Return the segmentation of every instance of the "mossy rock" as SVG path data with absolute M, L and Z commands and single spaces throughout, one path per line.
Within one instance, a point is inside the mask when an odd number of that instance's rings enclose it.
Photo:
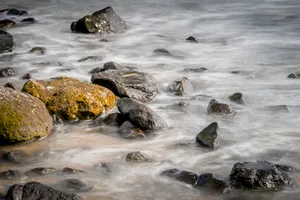
M 43 101 L 51 114 L 55 114 L 64 120 L 70 121 L 77 120 L 84 120 L 93 119 L 104 113 L 113 107 L 115 102 L 115 97 L 113 93 L 109 90 L 103 87 L 94 84 L 90 84 L 85 82 L 81 82 L 73 78 L 64 77 L 60 77 L 50 81 L 30 80 L 24 84 L 22 91 L 30 94 L 38 98 Z
M 42 101 L 32 96 L 25 93 L 19 92 L 10 88 L 0 87 L 0 144 L 7 144 L 23 142 L 29 141 L 47 136 L 51 131 L 53 127 L 53 121 L 46 108 Z

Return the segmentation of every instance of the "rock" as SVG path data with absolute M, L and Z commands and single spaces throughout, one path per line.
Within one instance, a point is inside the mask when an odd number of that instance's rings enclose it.
M 85 57 L 77 61 L 78 62 L 95 62 L 103 60 L 102 59 L 102 57 L 98 56 L 87 56 L 89 57 Z
M 242 72 L 239 70 L 234 70 L 236 71 L 232 71 L 231 73 L 237 75 L 241 74 Z
M 0 53 L 12 52 L 13 50 L 14 43 L 13 38 L 14 37 L 10 34 L 2 30 L 0 30 Z
M 37 20 L 33 18 L 26 18 L 20 21 L 27 24 L 33 24 L 37 23 Z
M 17 26 L 17 25 L 14 21 L 6 19 L 2 20 L 0 20 L 0 28 L 3 29 L 12 28 Z
M 67 167 L 66 167 L 61 171 L 65 174 L 70 174 L 68 175 L 75 174 L 86 173 L 82 170 L 79 170 Z
M 131 139 L 142 138 L 146 138 L 147 140 L 147 137 L 145 136 L 143 131 L 139 128 L 135 126 L 130 122 L 129 121 L 125 121 L 121 126 L 119 131 L 120 135 L 121 135 L 126 139 Z
M 192 172 L 177 170 L 179 169 L 171 169 L 164 171 L 161 173 L 163 176 L 167 176 L 179 181 L 189 184 L 194 185 L 196 184 L 198 177 L 198 175 Z
M 194 37 L 190 36 L 191 37 L 186 38 L 186 41 L 194 43 L 198 43 L 198 42 Z
M 184 77 L 176 79 L 173 83 L 171 83 L 168 87 L 167 92 L 171 93 L 177 96 L 180 96 L 189 95 L 193 93 L 193 86 L 191 82 L 188 78 Z
M 286 172 L 292 172 L 296 170 L 292 167 L 287 165 L 283 165 L 275 164 L 276 168 L 281 171 Z
M 34 47 L 28 52 L 33 53 L 40 55 L 44 55 L 46 51 L 46 48 L 42 47 Z
M 31 74 L 28 73 L 22 76 L 23 81 L 24 80 L 28 80 L 33 78 Z
M 78 179 L 67 179 L 57 184 L 57 189 L 70 193 L 88 192 L 88 191 L 92 190 L 93 187 L 88 185 L 82 181 Z
M 56 169 L 51 167 L 50 168 L 38 167 L 40 168 L 35 168 L 25 173 L 28 176 L 42 176 L 52 174 L 56 172 Z
M 159 92 L 159 88 L 154 77 L 146 73 L 139 72 L 135 71 L 125 72 L 127 71 L 111 70 L 106 70 L 106 71 L 92 75 L 92 80 L 91 78 L 92 83 L 100 85 L 109 89 L 117 96 L 122 98 L 123 97 L 128 97 L 136 99 L 142 102 L 148 102 L 152 101 L 156 97 Z
M 218 127 L 218 123 L 216 122 L 214 122 L 205 128 L 197 135 L 196 140 L 200 145 L 213 149 L 219 147 L 219 138 Z
M 23 87 L 22 91 L 26 92 L 38 98 L 43 101 L 46 105 L 50 113 L 55 114 L 59 117 L 64 120 L 78 120 L 94 119 L 103 113 L 114 107 L 115 97 L 113 93 L 107 89 L 103 87 L 97 85 L 81 82 L 73 78 L 64 77 L 60 77 L 52 81 L 31 80 L 27 81 Z
M 12 90 L 16 90 L 17 89 L 15 85 L 12 83 L 9 82 L 5 84 L 4 87 L 14 89 Z
M 232 191 L 230 185 L 223 180 L 219 179 L 214 175 L 210 173 L 204 173 L 206 174 L 201 174 L 198 178 L 195 186 L 201 188 L 205 188 L 217 191 L 218 192 L 220 192 L 224 194 Z
M 107 7 L 103 9 L 98 11 L 97 11 L 91 15 L 87 15 L 80 19 L 76 22 L 71 23 L 71 30 L 74 31 L 84 33 L 100 33 L 101 35 L 107 33 L 123 33 L 127 26 L 123 20 L 116 14 L 112 7 Z
M 0 10 L 0 14 L 9 15 L 17 15 L 21 16 L 28 15 L 28 12 L 23 10 L 19 10 L 14 8 L 12 8 L 8 9 Z
M 258 161 L 256 162 L 246 162 L 238 163 L 234 164 L 230 174 L 230 179 L 231 183 L 235 188 L 244 189 L 267 190 L 277 190 L 287 186 L 291 187 L 295 185 L 293 181 L 288 174 L 277 169 L 275 165 L 267 161 Z
M 274 112 L 289 112 L 289 109 L 287 105 L 276 105 L 274 106 L 267 106 L 267 109 Z
M 111 173 L 112 171 L 112 166 L 110 164 L 106 163 L 99 163 L 101 164 L 97 164 L 96 167 L 98 169 L 100 169 L 104 170 L 105 173 Z
M 241 93 L 235 93 L 231 95 L 228 97 L 232 102 L 234 102 L 240 104 L 244 104 L 243 94 Z
M 146 106 L 133 99 L 129 98 L 123 98 L 118 100 L 117 105 L 118 108 L 121 113 L 122 114 L 134 125 L 139 128 L 146 133 L 149 133 L 157 131 L 162 130 L 167 127 L 167 125 L 165 121 L 155 113 L 154 114 L 153 110 Z
M 20 185 L 15 185 L 11 186 L 7 193 L 5 197 L 6 200 L 58 200 L 83 200 L 82 198 L 74 194 L 71 194 L 59 191 L 47 186 L 42 184 L 38 182 L 29 182 L 31 183 L 26 183 L 24 186 Z
M 105 124 L 111 126 L 120 126 L 124 123 L 126 119 L 125 118 L 122 114 L 118 113 L 112 113 L 108 115 L 101 121 Z
M 160 108 L 165 109 L 170 109 L 183 112 L 188 112 L 189 108 L 189 104 L 190 106 L 189 102 L 182 101 L 169 105 L 162 107 Z
M 168 51 L 169 50 L 163 49 L 157 49 L 152 52 L 157 56 L 165 56 L 171 57 L 175 56 Z
M 206 69 L 208 68 L 202 67 L 198 68 L 186 68 L 182 71 L 185 72 L 189 72 L 198 73 L 202 73 L 208 70 Z
M 112 62 L 108 62 L 103 65 L 103 70 L 102 68 L 103 71 L 111 69 L 114 70 L 122 70 L 123 69 L 118 63 Z
M 88 72 L 91 74 L 99 73 L 103 71 L 103 68 L 99 67 L 97 67 Z
M 38 99 L 32 96 L 9 88 L 5 88 L 0 86 L 0 114 L 0 143 L 8 144 L 11 143 L 16 143 L 28 141 L 45 137 L 50 133 L 53 127 L 53 123 L 52 119 L 47 110 L 44 104 Z
M 221 103 L 220 103 L 214 99 L 212 99 L 209 103 L 207 110 L 208 114 L 225 115 L 236 115 L 236 111 L 232 109 L 229 105 Z
M 0 179 L 4 179 L 8 180 L 15 179 L 20 177 L 20 173 L 18 171 L 14 170 L 7 170 L 9 171 L 1 172 L 0 175 Z
M 0 77 L 8 77 L 16 75 L 16 73 L 14 69 L 10 67 L 5 67 L 7 68 L 0 68 Z
M 295 72 L 288 75 L 287 78 L 294 79 L 299 79 L 300 77 L 300 71 L 296 72 Z
M 15 163 L 20 163 L 24 162 L 25 159 L 27 155 L 22 151 L 20 150 L 16 150 L 8 152 L 4 155 L 4 159 L 7 161 Z
M 137 152 L 132 152 L 127 154 L 126 159 L 127 162 L 148 162 L 151 160 L 147 158 L 139 151 L 135 151 Z

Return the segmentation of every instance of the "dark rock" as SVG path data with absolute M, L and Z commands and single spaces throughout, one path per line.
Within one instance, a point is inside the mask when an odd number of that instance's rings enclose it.
M 231 189 L 230 185 L 223 180 L 219 179 L 214 175 L 210 173 L 204 173 L 206 174 L 201 174 L 198 178 L 195 186 L 201 188 L 206 188 L 212 190 L 216 190 L 214 191 L 220 192 L 224 194 L 230 192 L 231 190 Z
M 37 20 L 33 18 L 25 18 L 27 19 L 23 19 L 21 22 L 29 24 L 33 24 L 37 23 Z
M 102 39 L 99 41 L 104 42 L 110 42 L 106 39 Z
M 189 95 L 193 93 L 193 86 L 191 82 L 188 78 L 184 77 L 177 79 L 172 83 L 168 86 L 167 92 L 171 93 L 177 96 L 180 96 Z
M 22 151 L 20 150 L 15 150 L 13 151 L 8 152 L 4 155 L 4 159 L 10 162 L 16 163 L 20 163 L 24 162 L 24 159 L 25 161 L 27 155 Z
M 20 173 L 18 171 L 14 170 L 7 170 L 9 171 L 1 172 L 0 175 L 0 179 L 5 179 L 9 180 L 18 178 L 20 177 Z
M 225 115 L 236 115 L 236 111 L 232 109 L 229 105 L 221 103 L 220 103 L 214 99 L 212 99 L 209 103 L 207 110 L 208 114 Z
M 99 67 L 97 67 L 88 72 L 91 74 L 94 74 L 99 73 L 103 71 L 103 68 Z
M 118 113 L 112 113 L 108 115 L 101 121 L 105 124 L 111 126 L 120 126 L 124 123 L 126 119 L 125 118 L 122 114 Z
M 69 175 L 73 174 L 77 174 L 86 173 L 82 170 L 79 170 L 67 167 L 66 167 L 61 171 L 65 174 L 69 174 Z
M 287 186 L 291 187 L 295 185 L 293 181 L 289 175 L 277 169 L 275 165 L 267 161 L 258 161 L 256 162 L 248 162 L 236 163 L 233 167 L 230 174 L 230 179 L 231 183 L 235 188 L 244 189 L 267 190 L 277 190 Z
M 17 25 L 14 21 L 6 19 L 2 20 L 0 20 L 0 28 L 3 29 L 12 28 L 17 26 Z
M 5 199 L 8 200 L 60 200 L 83 200 L 82 198 L 74 194 L 71 194 L 59 191 L 47 186 L 37 182 L 29 182 L 31 183 L 26 183 L 24 186 L 20 185 L 15 185 L 11 186 L 6 195 Z
M 203 67 L 199 67 L 201 68 L 186 68 L 182 71 L 184 72 L 187 72 L 200 73 L 207 71 L 207 68 Z
M 5 67 L 7 68 L 0 68 L 0 77 L 8 77 L 16 75 L 16 73 L 14 69 L 10 67 Z
M 28 52 L 38 54 L 40 55 L 44 55 L 46 52 L 46 48 L 42 47 L 34 47 Z
M 98 56 L 87 56 L 89 57 L 85 57 L 77 61 L 78 62 L 95 62 L 103 60 L 102 59 L 102 57 Z
M 237 75 L 242 73 L 240 72 L 242 71 L 236 70 L 231 72 L 232 74 L 236 74 Z
M 299 79 L 300 77 L 300 71 L 296 72 L 295 72 L 288 75 L 287 78 L 294 79 Z
M 121 126 L 119 131 L 120 135 L 124 137 L 126 139 L 131 139 L 142 138 L 146 138 L 147 140 L 147 137 L 145 136 L 143 131 L 139 128 L 135 126 L 130 122 L 129 121 L 125 121 Z
M 88 185 L 82 181 L 78 179 L 67 179 L 57 184 L 57 189 L 70 193 L 87 192 L 91 190 L 92 190 L 93 187 Z
M 28 15 L 28 12 L 23 10 L 20 10 L 13 8 L 9 9 L 0 10 L 0 14 L 3 13 L 1 14 L 10 15 L 16 15 L 21 16 Z
M 100 85 L 107 88 L 113 92 L 116 96 L 123 97 L 128 97 L 136 99 L 142 102 L 148 102 L 152 101 L 156 97 L 159 92 L 158 86 L 154 77 L 146 73 L 139 72 L 135 71 L 125 72 L 127 71 L 111 70 L 106 70 L 106 71 L 92 75 L 92 80 L 91 78 L 92 83 Z
M 195 185 L 197 181 L 198 177 L 198 175 L 192 172 L 177 170 L 179 169 L 171 169 L 164 171 L 161 173 L 162 175 L 170 177 L 174 179 L 188 184 Z
M 126 157 L 126 161 L 131 162 L 149 162 L 150 160 L 150 159 L 145 157 L 140 151 L 138 151 L 134 152 L 128 153 Z
M 122 33 L 127 27 L 127 26 L 123 20 L 116 14 L 112 7 L 107 7 L 103 9 L 96 12 L 91 15 L 87 15 L 80 19 L 76 22 L 71 23 L 71 30 L 74 31 L 84 33 L 96 33 L 96 32 L 101 34 L 110 33 Z
M 231 95 L 228 97 L 232 102 L 234 102 L 240 104 L 244 104 L 243 94 L 241 93 L 235 93 Z
M 0 53 L 12 52 L 13 50 L 14 43 L 13 38 L 14 37 L 10 34 L 2 30 L 0 30 Z
M 28 73 L 22 76 L 23 81 L 24 80 L 28 80 L 33 78 L 31 74 Z
M 103 67 L 103 71 L 111 69 L 114 70 L 122 70 L 122 68 L 118 63 L 112 62 L 108 62 L 104 64 Z
M 9 82 L 5 84 L 4 87 L 11 88 L 11 89 L 16 90 L 17 89 L 15 85 L 12 83 Z
M 287 165 L 283 165 L 275 164 L 276 168 L 281 171 L 286 172 L 292 172 L 296 170 L 292 167 Z
M 210 148 L 214 149 L 218 147 L 219 147 L 219 138 L 218 127 L 218 123 L 216 122 L 214 122 L 205 128 L 197 135 L 196 140 L 200 145 Z
M 168 51 L 169 50 L 163 49 L 157 49 L 152 52 L 157 56 L 167 56 L 171 57 L 175 56 Z
M 25 173 L 28 176 L 40 176 L 52 174 L 56 172 L 56 169 L 54 168 L 48 168 L 38 167 L 40 168 L 35 168 Z
M 196 43 L 198 43 L 198 41 L 193 37 L 191 36 L 187 38 L 186 41 Z
M 129 98 L 123 98 L 118 100 L 117 106 L 120 112 L 134 125 L 139 128 L 146 133 L 148 133 L 158 131 L 163 129 L 167 127 L 167 125 L 165 121 L 155 113 L 154 114 L 153 110 L 139 102 L 133 99 Z

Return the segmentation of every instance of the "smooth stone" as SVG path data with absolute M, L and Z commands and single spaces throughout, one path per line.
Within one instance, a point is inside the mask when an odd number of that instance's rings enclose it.
M 218 123 L 216 122 L 214 122 L 205 128 L 197 135 L 196 140 L 200 145 L 208 148 L 215 149 L 218 147 L 219 147 L 219 140 Z
M 78 60 L 77 62 L 95 62 L 103 60 L 102 59 L 102 57 L 98 56 L 87 56 L 89 57 L 85 57 L 83 58 Z
M 51 167 L 50 168 L 38 167 L 40 168 L 35 168 L 25 173 L 28 176 L 42 176 L 51 174 L 56 173 L 56 169 Z
M 37 20 L 33 18 L 26 18 L 22 20 L 21 21 L 21 22 L 29 24 L 33 24 L 37 23 Z
M 185 72 L 189 72 L 198 73 L 202 73 L 208 70 L 206 69 L 208 68 L 202 67 L 198 68 L 186 68 L 182 71 Z
M 119 113 L 112 113 L 110 114 L 109 114 L 101 121 L 105 124 L 111 126 L 120 126 L 124 123 L 126 119 L 124 118 L 126 117 Z
M 157 56 L 163 56 L 171 57 L 175 56 L 168 51 L 169 50 L 163 49 L 157 49 L 152 52 Z
M 207 112 L 208 114 L 225 115 L 232 115 L 230 116 L 236 115 L 236 111 L 232 109 L 229 105 L 222 103 L 220 103 L 214 99 L 212 99 L 209 103 L 208 107 L 207 108 Z
M 14 21 L 6 19 L 2 20 L 0 20 L 0 28 L 4 29 L 16 27 L 17 25 Z
M 22 76 L 23 81 L 24 80 L 28 80 L 33 78 L 31 74 L 28 73 Z
M 16 15 L 21 16 L 28 15 L 28 12 L 23 10 L 20 10 L 13 8 L 8 9 L 10 8 L 6 9 L 0 10 L 0 13 L 7 15 Z
M 294 79 L 299 79 L 300 77 L 300 71 L 296 72 L 295 72 L 288 75 L 287 78 Z
M 163 171 L 161 174 L 161 175 L 170 177 L 174 179 L 191 185 L 195 185 L 197 181 L 198 177 L 198 175 L 192 172 L 184 171 L 176 169 L 168 169 L 170 170 Z
M 15 150 L 13 151 L 8 152 L 4 155 L 4 159 L 7 161 L 15 163 L 21 163 L 25 161 L 23 160 L 25 160 L 27 156 L 23 151 L 19 150 Z

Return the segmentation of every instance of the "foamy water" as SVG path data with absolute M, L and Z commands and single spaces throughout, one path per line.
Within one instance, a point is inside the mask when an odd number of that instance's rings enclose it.
M 36 79 L 47 79 L 58 76 L 69 76 L 85 81 L 90 81 L 91 75 L 87 72 L 96 67 L 100 67 L 106 62 L 113 61 L 125 66 L 131 66 L 153 75 L 159 84 L 162 92 L 149 106 L 165 119 L 170 127 L 147 141 L 128 141 L 119 137 L 116 128 L 106 127 L 91 127 L 88 122 L 77 125 L 58 126 L 55 132 L 46 139 L 32 143 L 9 147 L 1 147 L 1 150 L 21 149 L 37 157 L 31 163 L 21 165 L 1 164 L 0 170 L 17 169 L 23 172 L 35 167 L 54 167 L 60 170 L 66 166 L 85 170 L 89 173 L 78 178 L 94 186 L 93 190 L 87 193 L 78 194 L 88 199 L 170 199 L 174 200 L 185 199 L 215 199 L 222 200 L 234 197 L 209 195 L 179 182 L 160 177 L 159 172 L 174 167 L 199 173 L 211 172 L 221 176 L 228 176 L 234 163 L 242 161 L 268 160 L 275 163 L 287 164 L 299 169 L 300 152 L 299 141 L 300 81 L 286 78 L 288 74 L 300 70 L 300 3 L 296 0 L 272 0 L 256 1 L 212 0 L 167 1 L 148 0 L 98 1 L 94 0 L 84 1 L 59 0 L 53 1 L 18 1 L 4 0 L 1 7 L 14 6 L 28 10 L 30 16 L 35 18 L 40 22 L 33 25 L 14 28 L 8 31 L 14 36 L 15 43 L 14 56 L 11 61 L 0 57 L 0 67 L 13 67 L 18 71 L 18 76 L 0 79 L 0 86 L 9 81 L 15 83 L 20 90 L 24 82 L 20 77 L 29 71 Z M 125 20 L 129 28 L 124 34 L 107 36 L 76 34 L 70 32 L 71 21 L 110 5 Z M 208 95 L 222 102 L 230 104 L 238 113 L 235 117 L 223 117 L 207 116 L 206 109 L 210 98 L 193 100 L 189 97 L 173 97 L 164 92 L 168 84 L 177 78 L 187 76 L 193 83 L 195 90 L 191 96 L 199 94 Z M 214 151 L 203 150 L 195 145 L 183 146 L 175 145 L 184 142 L 194 142 L 197 133 L 213 121 L 218 121 L 220 128 L 220 148 Z M 266 194 L 241 193 L 239 199 L 298 199 L 300 190 L 296 189 Z M 152 158 L 154 162 L 141 164 L 128 164 L 125 160 L 126 153 L 138 150 Z M 52 184 L 67 177 L 51 176 L 34 179 L 24 177 L 19 181 L 2 181 L 0 190 L 4 191 L 11 184 L 35 180 Z M 246 104 L 240 105 L 229 102 L 227 97 L 236 92 L 243 92 Z M 188 111 L 184 112 L 164 107 L 180 101 L 189 101 Z M 164 48 L 180 58 L 164 57 L 154 57 L 152 52 L 159 48 Z M 47 50 L 46 54 L 40 56 L 27 53 L 34 46 L 44 46 Z M 94 166 L 103 162 L 111 164 L 113 172 L 109 175 Z M 87 56 L 101 56 L 103 61 L 80 63 L 76 61 Z M 184 68 L 207 67 L 207 71 L 203 73 L 182 72 Z M 288 105 L 289 111 L 273 111 L 267 106 Z M 184 39 L 193 35 L 200 43 L 187 43 Z M 230 73 L 233 71 L 241 71 L 238 75 Z M 100 40 L 105 38 L 110 42 L 104 42 Z M 298 173 L 291 175 L 297 177 Z M 44 65 L 38 63 L 50 63 Z

